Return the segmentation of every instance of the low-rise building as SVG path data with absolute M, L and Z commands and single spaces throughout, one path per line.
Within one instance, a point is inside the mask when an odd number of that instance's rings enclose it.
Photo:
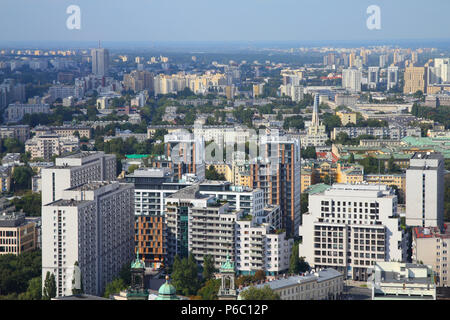
M 434 275 L 431 266 L 420 264 L 415 264 L 396 262 L 378 262 L 375 266 L 371 281 L 372 289 L 372 300 L 436 300 L 436 286 L 434 280 Z
M 27 140 L 25 144 L 25 151 L 31 153 L 31 159 L 35 159 L 37 158 L 47 160 L 51 160 L 54 155 L 61 155 L 65 153 L 73 152 L 79 149 L 79 139 L 74 136 L 64 136 L 62 137 L 56 134 L 46 134 L 44 135 L 36 136 L 31 139 Z
M 18 255 L 24 252 L 34 250 L 37 246 L 37 234 L 35 222 L 30 221 L 25 218 L 25 214 L 13 212 L 4 212 L 0 214 L 0 255 L 11 254 Z
M 331 268 L 327 268 L 300 275 L 294 276 L 285 276 L 279 277 L 271 281 L 267 281 L 257 285 L 254 287 L 261 289 L 265 286 L 269 286 L 274 292 L 280 295 L 281 300 L 337 300 L 341 298 L 344 286 L 344 275 L 336 270 Z M 241 293 L 251 287 L 246 287 L 244 288 L 240 288 L 239 293 L 238 300 L 242 299 Z
M 45 113 L 47 114 L 51 113 L 49 104 L 24 104 L 16 103 L 14 104 L 10 104 L 5 111 L 5 121 L 10 123 L 15 122 L 22 120 L 25 114 L 41 113 Z

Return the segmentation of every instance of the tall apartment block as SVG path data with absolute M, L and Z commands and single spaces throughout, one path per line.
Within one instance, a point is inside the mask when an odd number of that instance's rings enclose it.
M 116 180 L 116 159 L 115 155 L 108 155 L 101 152 L 97 152 L 81 151 L 81 152 L 63 157 L 56 158 L 54 167 L 46 168 L 41 171 L 42 179 L 42 204 L 44 205 L 57 200 L 61 198 L 63 190 L 73 187 L 79 186 L 85 183 L 93 181 L 111 181 Z
M 285 137 L 269 136 L 265 137 L 263 136 L 260 142 L 260 151 L 261 157 L 250 163 L 250 174 L 251 184 L 254 189 L 262 189 L 264 192 L 264 199 L 265 205 L 279 205 L 282 213 L 282 227 L 286 229 L 288 236 L 296 235 L 301 222 L 300 207 L 300 192 L 301 186 L 300 171 L 300 146 L 298 140 Z
M 116 277 L 123 266 L 131 261 L 134 254 L 134 189 L 132 184 L 125 184 L 106 181 L 102 182 L 90 182 L 63 190 L 58 200 L 44 205 L 42 209 L 42 281 L 44 285 L 47 272 L 54 273 L 56 280 L 56 291 L 58 296 L 72 295 L 73 283 L 77 277 L 75 265 L 78 264 L 81 276 L 84 293 L 98 296 L 103 294 L 106 285 Z
M 377 261 L 402 261 L 405 257 L 404 238 L 403 231 L 400 227 L 400 218 L 397 212 L 397 198 L 393 190 L 384 185 L 366 185 L 336 184 L 323 192 L 309 195 L 309 213 L 303 215 L 303 223 L 299 230 L 303 241 L 299 247 L 299 254 L 314 268 L 334 268 L 354 280 L 363 281 L 367 279 Z
M 351 69 L 344 69 L 342 72 L 342 87 L 353 93 L 361 92 L 362 74 L 362 73 L 359 69 L 353 68 L 349 68 Z
M 398 83 L 398 67 L 394 66 L 390 66 L 387 70 L 387 89 L 389 90 L 395 87 Z
M 276 224 L 270 223 L 258 223 L 254 218 L 249 220 L 247 216 L 242 216 L 236 221 L 235 240 L 236 271 L 240 274 L 251 275 L 259 270 L 263 270 L 270 275 L 276 275 L 289 269 L 289 265 L 294 238 L 286 238 L 286 232 L 281 230 Z
M 109 64 L 109 52 L 107 49 L 101 48 L 96 48 L 91 50 L 92 64 L 92 73 L 98 76 L 105 76 L 108 74 Z
M 198 262 L 202 262 L 205 255 L 209 254 L 214 257 L 217 269 L 226 259 L 228 254 L 234 261 L 234 234 L 235 222 L 239 216 L 243 214 L 242 210 L 231 210 L 228 204 L 219 201 L 213 196 L 199 194 L 199 184 L 185 188 L 166 198 L 165 202 L 165 211 L 168 233 L 168 251 L 169 261 L 173 261 L 174 255 L 187 256 L 191 251 Z
M 427 83 L 427 67 L 416 67 L 410 66 L 405 69 L 404 80 L 404 85 L 403 94 L 412 94 L 420 90 L 424 93 L 426 93 Z
M 369 67 L 368 70 L 368 85 L 369 89 L 376 89 L 378 85 L 379 77 L 379 67 Z
M 434 227 L 443 228 L 444 202 L 444 178 L 445 168 L 444 159 L 442 155 L 438 153 L 416 153 L 410 160 L 410 166 L 406 172 L 406 224 L 409 226 Z
M 190 185 L 187 181 L 179 181 L 170 168 L 147 168 L 135 170 L 132 174 L 126 176 L 126 182 L 134 184 L 135 188 L 135 247 L 137 251 L 146 264 L 158 269 L 165 263 L 167 256 L 167 233 L 166 222 L 164 212 L 164 199 L 177 191 Z
M 181 179 L 182 175 L 188 173 L 195 174 L 200 181 L 205 178 L 205 160 L 204 162 L 205 153 L 204 149 L 205 143 L 203 137 L 194 135 L 187 132 L 183 132 L 174 132 L 171 134 L 165 135 L 164 139 L 165 145 L 165 155 L 168 160 L 171 160 L 173 169 L 177 174 L 179 179 Z
M 447 225 L 445 225 L 443 231 L 436 227 L 414 227 L 412 231 L 412 261 L 415 263 L 422 263 L 431 266 L 436 277 L 435 281 L 438 287 L 446 287 L 450 286 L 450 230 Z

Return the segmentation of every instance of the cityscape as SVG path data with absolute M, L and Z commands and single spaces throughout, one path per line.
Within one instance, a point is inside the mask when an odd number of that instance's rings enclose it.
M 64 38 L 70 32 L 86 32 L 92 21 L 84 18 L 83 0 L 64 3 L 62 32 L 37 39 L 30 29 L 31 38 L 24 38 L 22 28 L 0 38 L 0 300 L 154 300 L 188 301 L 193 300 L 304 300 L 450 300 L 450 291 L 450 115 L 450 47 L 447 34 L 404 33 L 389 31 L 390 22 L 384 20 L 383 5 L 362 4 L 360 32 L 344 40 L 310 31 L 312 39 L 288 41 L 289 33 L 271 42 L 260 36 L 250 42 L 239 39 L 237 28 L 233 42 L 222 36 L 220 23 L 215 41 L 206 37 L 207 31 L 198 32 L 199 40 L 170 38 L 171 29 L 147 41 L 134 33 L 129 42 L 102 32 Z M 181 314 L 201 314 L 191 304 Z M 5 0 L 5 8 L 14 7 L 13 1 Z M 215 309 L 205 311 L 212 317 Z

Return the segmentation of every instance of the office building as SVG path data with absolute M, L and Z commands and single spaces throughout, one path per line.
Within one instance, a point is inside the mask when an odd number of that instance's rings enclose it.
M 404 236 L 403 231 L 400 227 L 400 218 L 397 212 L 397 197 L 392 189 L 385 185 L 347 184 L 336 184 L 322 192 L 309 195 L 309 212 L 303 215 L 303 225 L 298 229 L 303 242 L 299 245 L 299 254 L 305 258 L 312 268 L 334 268 L 341 272 L 348 278 L 359 281 L 367 280 L 376 262 L 381 261 L 403 260 L 405 256 Z
M 54 274 L 56 281 L 56 297 L 72 295 L 73 283 L 81 280 L 84 293 L 99 296 L 103 295 L 106 285 L 117 277 L 123 266 L 130 263 L 134 255 L 134 194 L 133 185 L 107 181 L 95 181 L 62 190 L 60 199 L 42 206 L 42 283 L 44 284 L 47 272 Z
M 26 218 L 24 213 L 10 212 L 2 210 L 0 214 L 0 256 L 8 254 L 18 255 L 24 252 L 31 251 L 37 248 L 38 234 L 36 223 Z
M 410 165 L 406 172 L 406 226 L 434 227 L 443 228 L 444 202 L 444 178 L 445 168 L 444 159 L 442 155 L 438 153 L 416 153 L 410 160 Z

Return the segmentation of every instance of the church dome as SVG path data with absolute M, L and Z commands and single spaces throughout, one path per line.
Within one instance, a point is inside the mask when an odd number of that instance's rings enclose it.
M 166 276 L 166 282 L 159 288 L 158 292 L 158 296 L 157 300 L 178 300 L 178 298 L 176 295 L 176 291 L 175 287 L 171 284 L 169 282 L 169 276 Z

